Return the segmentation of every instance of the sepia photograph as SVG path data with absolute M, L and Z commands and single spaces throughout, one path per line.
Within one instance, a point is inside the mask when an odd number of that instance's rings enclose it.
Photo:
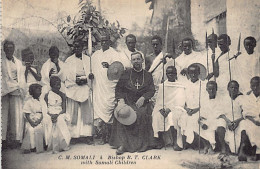
M 8 169 L 160 169 L 260 169 L 260 0 L 84 0 L 0 0 L 1 30 L 1 168 Z

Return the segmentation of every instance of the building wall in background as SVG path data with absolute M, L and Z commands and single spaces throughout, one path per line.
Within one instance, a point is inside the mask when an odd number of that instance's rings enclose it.
M 192 37 L 191 32 L 191 13 L 190 8 L 191 0 L 152 0 L 153 6 L 153 15 L 151 19 L 152 35 L 156 34 L 162 37 L 164 41 L 164 48 L 165 46 L 165 40 L 167 24 L 167 19 L 169 16 L 169 28 L 168 35 L 169 33 L 167 44 L 167 52 L 172 52 L 175 45 L 175 49 L 177 50 L 177 47 L 183 38 L 188 37 Z M 176 50 L 175 52 L 179 53 L 179 49 L 177 52 Z M 173 44 L 174 41 L 174 45 Z
M 202 49 L 205 48 L 205 42 L 206 30 L 208 35 L 212 33 L 212 30 L 218 35 L 225 33 L 226 33 L 226 0 L 206 0 L 208 1 L 202 0 L 195 0 L 191 1 L 191 27 L 192 33 L 194 37 L 198 42 L 198 48 Z
M 243 41 L 245 37 L 250 36 L 252 36 L 256 38 L 257 42 L 257 46 L 256 50 L 259 54 L 260 52 L 260 20 L 260 1 L 258 0 L 252 0 L 248 1 L 240 0 L 232 1 L 234 0 L 227 0 L 227 32 L 230 36 L 232 41 L 231 48 L 232 49 L 236 52 L 239 37 L 239 33 L 241 33 L 241 49 L 244 49 L 243 45 Z

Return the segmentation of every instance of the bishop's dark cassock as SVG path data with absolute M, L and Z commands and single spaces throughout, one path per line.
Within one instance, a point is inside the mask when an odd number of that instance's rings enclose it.
M 153 136 L 152 123 L 152 118 L 151 114 L 152 112 L 149 100 L 154 96 L 155 90 L 153 79 L 151 74 L 145 70 L 138 72 L 133 69 L 127 69 L 121 76 L 117 84 L 115 91 L 115 95 L 116 99 L 124 99 L 126 104 L 132 107 L 136 111 L 137 115 L 137 119 L 135 123 L 128 126 L 124 125 L 118 122 L 115 117 L 112 127 L 112 131 L 110 141 L 110 145 L 119 148 L 117 147 L 123 146 L 126 152 L 146 151 L 152 143 Z M 138 99 L 143 96 L 145 99 L 144 104 L 138 109 L 135 104 Z

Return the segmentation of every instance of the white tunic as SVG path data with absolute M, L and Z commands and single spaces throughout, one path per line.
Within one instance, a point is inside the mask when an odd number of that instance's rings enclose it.
M 229 66 L 229 61 L 228 61 L 232 56 L 231 57 L 231 52 L 228 52 L 220 56 L 220 54 L 216 54 L 216 59 L 219 58 L 218 60 L 219 64 L 219 75 L 216 79 L 216 81 L 218 85 L 218 91 L 219 95 L 227 95 L 227 86 L 231 78 L 231 80 L 233 79 L 231 71 L 231 76 L 230 77 Z M 232 71 L 232 61 L 230 61 L 230 70 Z
M 233 59 L 233 69 L 232 71 L 234 79 L 239 82 L 240 87 L 239 87 L 241 92 L 245 94 L 249 91 L 250 91 L 250 80 L 255 76 L 259 76 L 260 74 L 260 60 L 259 53 L 258 55 L 255 51 L 254 53 L 250 55 L 245 51 L 236 59 Z
M 164 109 L 169 108 L 171 111 L 168 115 L 165 120 L 165 131 L 169 130 L 169 129 L 172 125 L 176 130 L 177 128 L 177 142 L 180 147 L 182 147 L 181 127 L 178 121 L 182 118 L 180 117 L 186 114 L 186 111 L 184 110 L 185 100 L 185 87 L 181 84 L 177 82 L 169 82 L 168 80 L 164 83 L 165 87 L 164 100 Z M 161 114 L 159 110 L 163 108 L 163 84 L 160 84 L 159 87 L 158 93 L 155 106 L 152 114 L 153 120 L 153 124 L 152 122 L 154 133 L 154 137 L 158 137 L 158 132 L 160 132 L 164 131 L 164 118 Z
M 203 117 L 207 119 L 201 121 L 200 130 L 200 134 L 204 139 L 208 140 L 213 147 L 214 149 L 215 145 L 215 132 L 218 127 L 222 127 L 226 128 L 226 123 L 224 119 L 220 118 L 218 118 L 222 113 L 223 115 L 223 105 L 222 96 L 216 95 L 215 99 L 209 99 L 209 96 L 206 96 L 202 98 L 201 103 L 201 117 Z M 202 128 L 202 124 L 205 124 L 209 127 L 206 130 Z M 198 134 L 199 134 L 198 126 L 196 127 L 194 126 L 196 130 L 195 132 Z
M 260 97 L 255 97 L 255 96 L 252 92 L 250 95 L 246 95 L 242 106 L 243 106 L 244 116 L 244 117 L 249 116 L 253 116 L 256 121 L 260 121 L 260 108 L 259 110 L 260 104 Z M 257 150 L 256 153 L 259 154 L 260 152 L 260 126 L 255 125 L 254 123 L 247 119 L 241 122 L 241 131 L 244 130 L 245 130 L 247 134 L 252 145 L 252 146 L 255 145 L 257 146 Z
M 103 50 L 102 49 L 97 51 L 92 55 L 93 67 L 93 71 L 95 78 L 94 77 L 93 92 L 94 98 L 93 102 L 94 108 L 94 119 L 96 119 L 101 118 L 104 122 L 108 123 L 110 121 L 115 105 L 116 101 L 115 100 L 115 89 L 117 82 L 116 80 L 112 81 L 109 80 L 107 76 L 107 70 L 109 69 L 102 67 L 102 62 L 107 62 L 109 65 L 116 61 L 121 61 L 121 59 L 118 54 L 113 48 L 109 48 L 109 49 L 103 52 Z
M 2 136 L 4 141 L 6 138 L 8 122 L 10 125 L 10 131 L 9 131 L 14 137 L 12 139 L 21 141 L 23 136 L 24 117 L 23 116 L 22 110 L 24 98 L 26 94 L 26 85 L 22 62 L 19 60 L 14 56 L 13 55 L 14 60 L 14 64 L 13 62 L 8 60 L 4 54 L 3 54 L 1 58 L 2 62 L 1 67 L 2 74 L 1 85 L 1 93 L 2 113 L 1 111 L 2 117 Z
M 25 114 L 29 114 L 31 120 L 35 122 L 39 120 L 43 115 L 42 107 L 42 103 L 38 100 L 31 97 L 25 102 L 24 108 L 23 106 L 23 111 Z M 43 136 L 43 124 L 42 122 L 35 127 L 32 127 L 28 121 L 26 121 L 25 126 L 25 133 L 27 133 L 27 131 L 30 138 L 30 142 L 31 148 L 34 148 L 36 143 L 36 133 L 41 131 Z
M 194 109 L 199 107 L 200 98 L 201 98 L 205 97 L 205 90 L 206 92 L 205 86 L 205 82 L 202 81 L 201 84 L 201 91 L 200 88 L 200 82 L 199 80 L 194 83 L 193 83 L 190 81 L 186 80 L 185 87 L 186 85 L 186 92 L 185 90 L 186 96 L 186 102 L 187 108 Z M 194 139 L 194 131 L 195 133 L 198 129 L 198 126 L 199 112 L 198 112 L 190 116 L 186 113 L 185 116 L 183 116 L 180 123 L 181 125 L 183 134 L 187 136 L 187 142 L 191 144 Z M 200 96 L 201 93 L 201 97 Z
M 228 119 L 232 122 L 233 121 L 233 117 L 234 115 L 234 120 L 236 120 L 243 117 L 242 111 L 243 113 L 243 107 L 242 105 L 244 101 L 244 97 L 245 96 L 241 95 L 236 98 L 236 99 L 231 102 L 231 98 L 230 97 L 225 99 L 226 105 L 224 111 L 225 109 L 225 114 Z M 238 152 L 239 144 L 240 146 L 241 131 L 240 127 L 241 125 L 241 121 L 238 127 L 237 127 L 235 131 L 230 131 L 227 126 L 226 131 L 225 140 L 229 146 L 231 150 L 231 152 Z M 232 103 L 233 101 L 233 114 L 232 111 Z M 234 138 L 235 136 L 235 140 Z M 236 140 L 236 144 L 235 142 Z
M 159 55 L 157 55 L 153 61 L 151 66 L 149 70 L 150 73 L 152 73 L 154 85 L 155 85 L 155 89 L 156 91 L 152 99 L 151 99 L 155 104 L 157 95 L 158 92 L 159 84 L 161 84 L 163 79 L 163 63 L 162 63 L 154 70 L 155 67 L 160 63 L 164 56 L 164 53 L 162 52 L 160 52 Z M 169 60 L 171 59 L 167 58 L 166 60 L 167 62 L 164 66 L 164 79 L 167 79 L 166 72 L 167 67 L 169 64 Z M 152 72 L 153 70 L 153 74 Z
M 88 84 L 80 86 L 76 84 L 76 76 L 79 75 L 83 75 L 81 69 L 85 68 L 84 69 L 84 75 L 88 77 L 88 76 L 90 72 L 90 57 L 86 56 L 87 55 L 82 54 L 82 60 L 73 55 L 66 59 L 65 65 L 66 69 L 65 74 L 66 72 L 65 87 L 67 99 L 67 106 L 66 108 L 67 112 L 70 116 L 70 118 L 71 122 L 69 126 L 71 137 L 76 138 L 83 136 L 92 136 L 93 113 L 93 108 L 91 104 L 90 95 L 90 87 L 91 83 L 90 79 L 86 79 L 88 80 Z M 79 69 L 78 65 L 83 65 L 83 68 Z
M 55 127 L 59 128 L 59 132 L 60 131 L 62 136 L 65 140 L 67 144 L 69 144 L 71 136 L 70 137 L 70 132 L 68 128 L 67 122 L 71 121 L 70 120 L 69 114 L 66 112 L 64 113 L 59 115 L 56 122 Z M 49 91 L 48 96 L 48 102 L 47 109 L 50 115 L 51 114 L 59 114 L 62 110 L 62 98 L 57 94 L 52 91 Z M 53 124 L 49 115 L 48 115 L 46 116 L 45 117 L 45 125 L 48 131 L 47 132 L 47 145 L 49 145 L 51 141 L 52 136 Z
M 50 84 L 50 80 L 49 73 L 52 68 L 57 72 L 57 68 L 55 64 L 49 59 L 42 65 L 41 74 L 42 78 L 41 80 L 43 84 L 42 95 L 43 96 L 51 89 Z M 64 83 L 65 79 L 65 67 L 64 62 L 63 62 L 59 59 L 58 61 L 60 69 L 60 70 L 57 74 L 53 74 L 57 76 L 61 79 L 61 89 L 60 89 L 64 94 L 65 92 L 65 87 Z
M 177 72 L 178 77 L 178 81 L 180 82 L 184 82 L 187 78 L 186 76 L 181 75 L 181 71 L 185 68 L 188 68 L 191 64 L 196 63 L 200 63 L 205 66 L 206 69 L 207 65 L 207 59 L 202 53 L 198 52 L 192 51 L 192 53 L 188 55 L 187 56 L 184 52 L 179 56 L 175 59 Z

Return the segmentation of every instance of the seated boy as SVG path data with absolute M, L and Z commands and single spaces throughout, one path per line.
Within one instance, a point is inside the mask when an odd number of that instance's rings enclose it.
M 246 154 L 251 154 L 246 152 L 246 147 L 248 147 L 247 138 L 248 137 L 250 142 L 253 146 L 252 153 L 253 157 L 254 155 L 253 160 L 259 160 L 260 148 L 260 108 L 259 110 L 260 104 L 260 98 L 259 100 L 260 92 L 260 76 L 256 76 L 252 78 L 250 82 L 250 86 L 252 90 L 252 92 L 245 96 L 245 98 L 243 103 L 244 117 L 246 119 L 241 122 L 241 131 L 242 129 L 241 136 L 240 150 L 239 153 L 238 158 L 240 161 L 244 161 L 248 160 Z
M 23 140 L 21 148 L 24 152 L 24 153 L 28 153 L 32 151 L 37 151 L 35 152 L 39 153 L 44 151 L 44 147 L 43 140 L 44 135 L 42 122 L 43 118 L 42 109 L 42 105 L 39 99 L 41 92 L 42 86 L 38 84 L 31 84 L 29 87 L 29 92 L 32 97 L 28 98 L 25 103 L 23 110 L 26 119 L 25 130 L 25 136 Z

